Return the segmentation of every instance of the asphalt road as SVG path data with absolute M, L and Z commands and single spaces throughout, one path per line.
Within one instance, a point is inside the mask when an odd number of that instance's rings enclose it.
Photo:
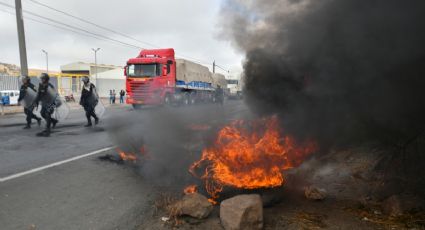
M 134 112 L 129 106 L 115 106 L 107 109 L 105 118 L 97 128 L 84 128 L 85 118 L 82 110 L 73 110 L 67 120 L 61 122 L 49 138 L 34 136 L 43 128 L 35 126 L 30 130 L 22 130 L 24 123 L 24 114 L 19 114 L 0 117 L 0 229 L 134 229 L 142 223 L 145 215 L 151 208 L 154 197 L 157 192 L 152 185 L 144 181 L 137 171 L 132 168 L 99 160 L 98 156 L 105 154 L 115 154 L 115 149 L 106 150 L 115 145 L 116 141 L 110 140 L 114 136 L 109 134 L 106 122 L 113 122 L 115 116 Z M 230 120 L 248 112 L 242 101 L 229 101 L 223 108 L 223 116 Z M 196 107 L 191 109 L 196 113 Z

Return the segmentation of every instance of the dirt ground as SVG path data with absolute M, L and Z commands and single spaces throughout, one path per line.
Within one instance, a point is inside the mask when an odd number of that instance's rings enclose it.
M 374 208 L 368 207 L 364 207 L 360 202 L 349 200 L 337 200 L 334 198 L 329 198 L 322 201 L 311 201 L 306 199 L 301 195 L 292 193 L 288 191 L 283 194 L 283 200 L 273 206 L 264 208 L 264 229 L 302 230 L 305 229 L 351 229 L 355 230 L 360 229 L 368 229 L 372 230 L 379 229 L 425 229 L 424 224 L 420 225 L 417 221 L 425 217 L 425 215 L 417 216 L 408 215 L 395 218 L 390 217 L 383 214 L 379 207 Z M 188 229 L 219 230 L 223 229 L 220 223 L 219 212 L 219 207 L 217 204 L 213 211 L 207 219 L 203 220 L 199 220 L 189 217 L 181 217 L 176 220 L 163 221 L 162 217 L 168 217 L 168 214 L 164 210 L 152 211 L 150 218 L 146 219 L 139 229 Z

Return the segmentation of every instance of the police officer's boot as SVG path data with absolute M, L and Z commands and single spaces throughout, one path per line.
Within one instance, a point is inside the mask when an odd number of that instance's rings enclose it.
M 83 127 L 91 127 L 92 125 L 91 119 L 90 116 L 87 116 L 87 124 Z

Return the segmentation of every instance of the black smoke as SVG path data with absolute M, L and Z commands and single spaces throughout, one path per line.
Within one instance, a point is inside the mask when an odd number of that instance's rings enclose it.
M 222 9 L 221 27 L 226 38 L 231 39 L 236 47 L 247 54 L 244 65 L 245 95 L 250 106 L 260 114 L 278 114 L 284 130 L 301 138 L 312 138 L 318 141 L 323 148 L 339 146 L 348 146 L 356 144 L 376 141 L 393 145 L 402 145 L 421 135 L 425 126 L 425 0 L 372 0 L 366 1 L 346 0 L 227 0 Z

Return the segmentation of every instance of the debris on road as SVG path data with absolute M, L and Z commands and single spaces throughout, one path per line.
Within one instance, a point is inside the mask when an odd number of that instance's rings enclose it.
M 324 228 L 328 226 L 324 223 L 324 220 L 328 217 L 325 215 L 308 212 L 299 212 L 295 215 L 294 220 L 294 222 L 297 223 L 301 224 L 303 227 L 302 229 L 313 229 Z
M 310 187 L 306 187 L 304 193 L 306 198 L 310 200 L 322 200 L 326 198 L 327 194 L 326 190 L 324 189 L 313 186 L 308 186 Z
M 246 230 L 257 229 L 263 229 L 263 206 L 261 198 L 257 193 L 252 195 L 239 195 L 229 199 L 222 201 L 220 208 L 220 217 L 222 226 L 227 230 L 237 230 L 242 229 Z
M 424 202 L 420 199 L 416 197 L 412 196 L 402 195 L 403 196 L 397 195 L 393 195 L 387 199 L 383 202 L 382 207 L 384 213 L 390 216 L 400 216 L 405 214 L 411 211 L 418 210 L 424 207 Z

